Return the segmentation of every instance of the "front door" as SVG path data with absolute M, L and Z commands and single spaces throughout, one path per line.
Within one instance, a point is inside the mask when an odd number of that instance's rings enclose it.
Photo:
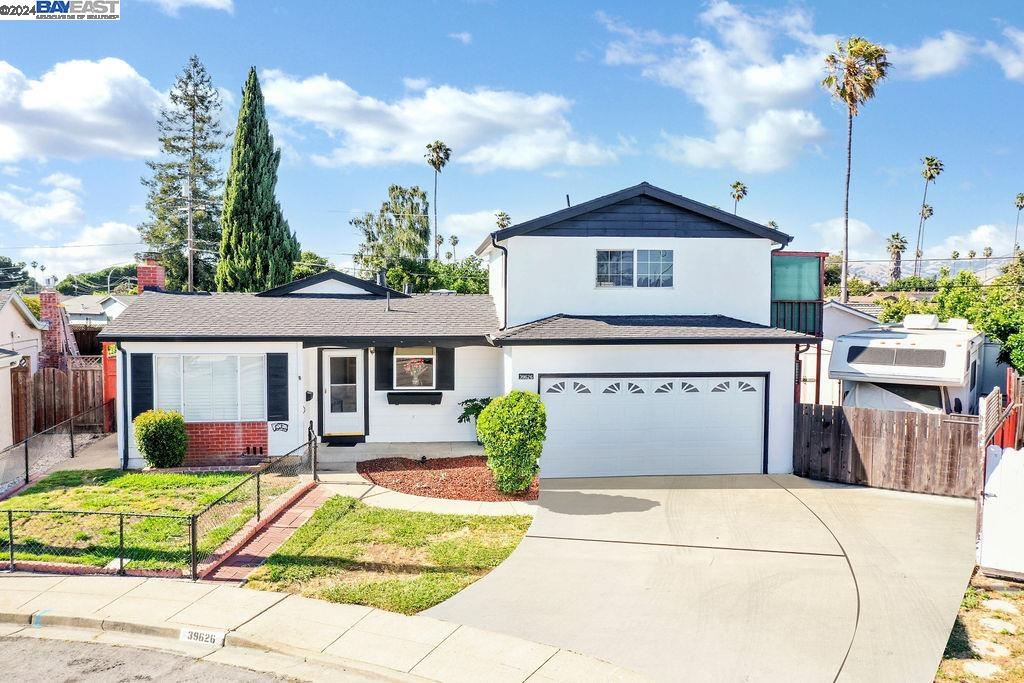
M 362 350 L 324 350 L 323 366 L 322 391 L 323 420 L 322 435 L 355 436 L 365 435 L 364 429 L 363 354 Z

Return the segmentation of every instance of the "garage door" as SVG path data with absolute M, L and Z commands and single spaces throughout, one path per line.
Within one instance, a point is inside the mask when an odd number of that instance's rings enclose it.
M 693 377 L 681 376 L 643 377 L 578 377 L 542 377 L 539 391 L 547 409 L 548 432 L 540 464 L 542 477 L 554 477 L 642 475 L 762 473 L 764 448 L 765 381 L 763 377 Z

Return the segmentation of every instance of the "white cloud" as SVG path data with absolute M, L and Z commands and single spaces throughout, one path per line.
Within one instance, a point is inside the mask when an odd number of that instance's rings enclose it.
M 465 45 L 472 43 L 473 37 L 470 32 L 463 31 L 461 32 L 449 33 L 448 37 Z
M 973 249 L 980 255 L 986 247 L 992 246 L 994 256 L 1003 256 L 1012 254 L 1013 230 L 991 224 L 984 224 L 975 227 L 966 233 L 960 233 L 946 236 L 940 243 L 927 246 L 928 236 L 926 228 L 924 258 L 948 259 L 953 250 L 959 251 L 962 258 L 966 258 L 967 252 Z
M 172 16 L 177 16 L 180 10 L 184 8 L 193 7 L 230 12 L 233 12 L 233 0 L 144 0 L 160 7 L 162 11 Z
M 981 50 L 996 61 L 1001 67 L 1006 78 L 1015 80 L 1024 81 L 1024 30 L 1009 26 L 1002 31 L 1007 43 L 999 44 L 989 40 Z
M 96 61 L 76 60 L 58 63 L 39 79 L 31 79 L 9 63 L 0 60 L 0 163 L 30 158 L 58 157 L 76 159 L 95 156 L 138 157 L 151 156 L 157 152 L 156 123 L 164 97 L 127 63 L 117 58 L 106 58 Z
M 711 37 L 692 37 L 635 29 L 600 13 L 598 18 L 615 37 L 605 51 L 605 63 L 638 66 L 644 77 L 680 91 L 702 107 L 713 132 L 709 137 L 665 133 L 671 147 L 662 154 L 683 163 L 707 167 L 732 166 L 745 171 L 758 172 L 777 170 L 791 163 L 806 147 L 825 135 L 819 119 L 804 107 L 820 92 L 824 56 L 833 44 L 834 36 L 814 34 L 809 16 L 799 8 L 751 14 L 723 0 L 713 0 L 699 18 Z
M 82 179 L 63 172 L 56 172 L 42 179 L 42 183 L 53 187 L 62 188 L 67 190 L 78 191 L 82 190 L 83 186 Z
M 58 186 L 46 191 L 33 192 L 27 188 L 9 185 L 7 190 L 0 190 L 0 223 L 10 223 L 23 231 L 32 233 L 42 239 L 52 239 L 57 226 L 66 225 L 81 220 L 83 214 L 79 196 L 67 188 Z
M 406 89 L 414 91 L 421 91 L 427 88 L 430 84 L 430 78 L 419 78 L 405 77 L 403 80 L 403 84 Z
M 879 233 L 866 222 L 851 218 L 849 222 L 849 240 L 851 259 L 879 258 L 879 254 L 885 252 L 885 246 Z M 811 229 L 817 234 L 818 242 L 817 248 L 831 252 L 840 252 L 843 248 L 843 231 L 844 225 L 842 217 L 838 217 L 811 224 Z
M 0 174 L 11 177 L 16 177 L 21 173 L 21 169 L 19 167 L 11 165 L 0 167 Z
M 446 236 L 453 234 L 457 235 L 459 239 L 458 251 L 462 256 L 472 252 L 489 233 L 497 229 L 496 220 L 497 209 L 492 210 L 483 210 L 470 213 L 450 214 L 441 219 L 441 233 Z
M 914 79 L 921 80 L 950 73 L 962 67 L 967 63 L 974 48 L 973 38 L 963 34 L 948 30 L 942 32 L 938 37 L 928 38 L 915 48 L 890 47 L 890 60 L 894 66 L 895 73 L 905 73 Z
M 452 162 L 470 165 L 474 170 L 483 171 L 499 168 L 530 170 L 549 165 L 593 165 L 614 161 L 621 149 L 577 136 L 567 116 L 573 103 L 564 97 L 546 93 L 529 94 L 481 87 L 468 92 L 448 85 L 434 86 L 391 102 L 360 94 L 344 82 L 322 75 L 299 79 L 271 69 L 263 73 L 265 99 L 275 110 L 288 117 L 314 125 L 340 139 L 340 145 L 328 153 L 312 156 L 315 162 L 325 166 L 374 165 L 393 163 L 422 163 L 425 144 L 441 138 L 453 148 Z
M 139 234 L 136 228 L 130 225 L 117 222 L 105 222 L 97 226 L 85 226 L 77 237 L 64 246 L 57 248 L 32 247 L 20 250 L 19 258 L 29 261 L 36 261 L 47 266 L 45 274 L 62 277 L 70 273 L 77 273 L 96 270 L 107 266 L 133 262 L 135 252 L 141 248 Z
M 730 128 L 721 130 L 711 139 L 689 136 L 679 136 L 663 132 L 662 137 L 666 145 L 658 150 L 667 159 L 702 168 L 722 168 L 730 165 L 744 172 L 758 173 L 778 170 L 789 165 L 802 149 L 823 137 L 824 129 L 819 120 L 808 112 L 799 110 L 768 110 L 744 128 Z

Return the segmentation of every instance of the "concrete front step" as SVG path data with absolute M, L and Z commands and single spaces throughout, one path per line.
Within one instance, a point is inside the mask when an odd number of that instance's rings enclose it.
M 429 459 L 451 457 L 474 456 L 483 455 L 483 448 L 475 442 L 390 442 L 386 443 L 362 443 L 349 446 L 319 445 L 317 457 L 319 471 L 355 471 L 351 467 L 355 462 L 382 458 L 402 458 L 419 459 L 424 456 Z

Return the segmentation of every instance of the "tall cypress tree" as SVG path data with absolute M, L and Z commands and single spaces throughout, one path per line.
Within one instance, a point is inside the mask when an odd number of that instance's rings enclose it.
M 220 260 L 217 265 L 216 284 L 219 291 L 253 292 L 268 289 L 290 281 L 294 261 L 299 261 L 300 247 L 297 239 L 290 229 L 275 194 L 280 153 L 275 147 L 266 117 L 264 100 L 254 66 L 250 71 L 243 92 L 226 183 L 221 224 Z

